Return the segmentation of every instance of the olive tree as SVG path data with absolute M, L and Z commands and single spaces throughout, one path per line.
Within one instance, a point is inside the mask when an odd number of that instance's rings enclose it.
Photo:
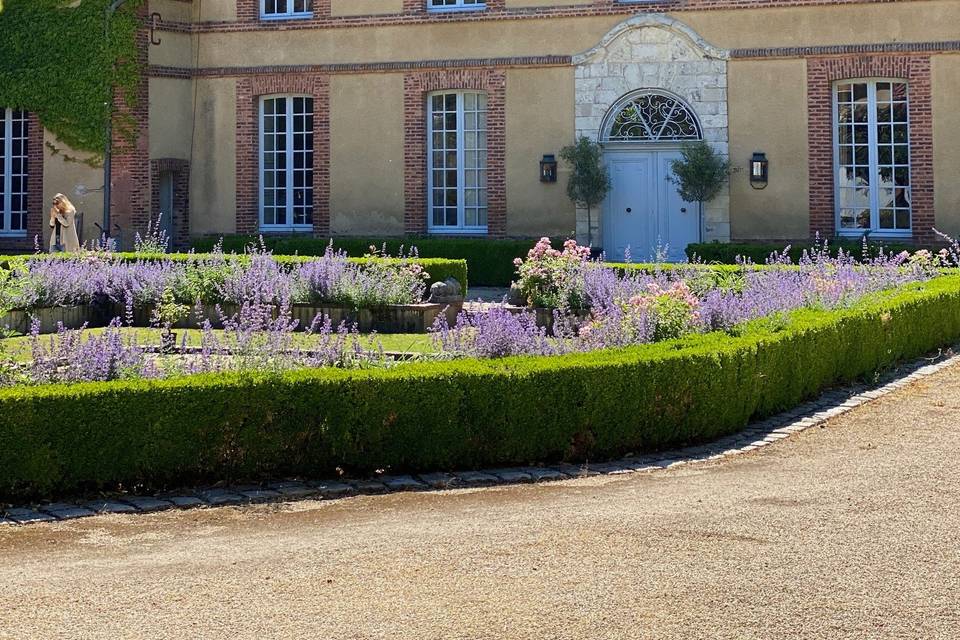
M 671 161 L 672 174 L 668 179 L 677 186 L 677 191 L 684 201 L 698 203 L 700 227 L 702 231 L 703 204 L 717 196 L 724 185 L 730 172 L 730 162 L 721 156 L 704 140 L 686 144 L 681 149 L 681 158 Z
M 587 245 L 592 247 L 592 221 L 591 212 L 593 208 L 602 203 L 611 187 L 609 172 L 602 162 L 602 151 L 601 146 L 582 135 L 575 144 L 564 147 L 560 152 L 560 157 L 572 167 L 567 186 L 567 196 L 579 207 L 585 208 L 587 212 Z

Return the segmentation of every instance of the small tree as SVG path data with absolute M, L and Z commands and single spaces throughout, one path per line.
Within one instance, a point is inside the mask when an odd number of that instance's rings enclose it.
M 681 150 L 681 158 L 671 162 L 672 175 L 668 179 L 676 185 L 678 193 L 685 201 L 698 203 L 698 220 L 702 231 L 703 203 L 712 200 L 722 188 L 730 171 L 729 161 L 722 157 L 704 140 L 684 145 Z
M 607 168 L 602 163 L 602 151 L 601 146 L 582 135 L 575 144 L 564 147 L 560 152 L 560 157 L 571 166 L 572 170 L 567 184 L 567 195 L 578 207 L 587 208 L 587 245 L 592 247 L 592 223 L 591 210 L 603 201 L 611 186 L 611 182 Z

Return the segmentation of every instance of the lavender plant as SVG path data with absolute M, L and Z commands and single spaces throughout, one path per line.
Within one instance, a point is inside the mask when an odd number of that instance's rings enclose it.
M 144 237 L 137 230 L 134 240 L 134 252 L 142 254 L 158 254 L 167 253 L 169 246 L 169 238 L 166 231 L 162 226 L 163 212 L 158 214 L 156 221 L 149 219 Z
M 494 305 L 487 311 L 476 313 L 461 312 L 454 327 L 450 327 L 444 314 L 438 316 L 431 330 L 435 347 L 443 354 L 455 356 L 469 356 L 495 358 L 517 355 L 550 355 L 557 352 L 546 336 L 546 329 L 537 326 L 535 314 L 525 310 L 514 312 L 501 305 Z

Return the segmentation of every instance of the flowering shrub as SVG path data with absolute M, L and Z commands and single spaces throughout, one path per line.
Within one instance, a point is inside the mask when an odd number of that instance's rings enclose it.
M 849 306 L 867 295 L 929 278 L 954 261 L 950 250 L 872 256 L 859 262 L 843 250 L 832 258 L 826 243 L 819 243 L 795 264 L 789 258 L 789 248 L 771 257 L 766 266 L 758 269 L 744 260 L 738 270 L 712 270 L 702 265 L 678 265 L 669 269 L 656 266 L 648 270 L 615 268 L 587 260 L 586 255 L 568 241 L 566 253 L 551 248 L 548 239 L 541 239 L 526 261 L 518 261 L 522 287 L 534 304 L 557 301 L 552 337 L 530 333 L 494 305 L 486 315 L 470 315 L 453 329 L 440 323 L 434 327 L 439 345 L 450 353 L 490 357 L 527 353 L 558 353 L 618 347 L 667 340 L 697 332 L 734 331 L 742 323 L 761 318 L 776 318 L 797 308 L 832 309 Z M 589 310 L 589 316 L 584 320 L 569 301 L 574 299 Z M 954 251 L 960 256 L 960 244 Z
M 522 293 L 529 304 L 540 307 L 571 309 L 580 309 L 585 305 L 583 277 L 590 258 L 590 248 L 577 245 L 575 240 L 569 239 L 564 242 L 562 250 L 554 249 L 548 237 L 542 237 L 529 252 L 526 259 L 516 258 L 514 262 L 519 278 L 517 283 Z
M 351 305 L 358 308 L 394 304 L 416 304 L 424 299 L 429 274 L 413 260 L 417 257 L 415 249 L 405 256 L 402 247 L 397 260 L 371 247 L 371 253 L 366 255 L 367 261 L 363 266 L 348 261 L 346 253 L 334 250 L 331 243 L 321 259 L 299 265 L 293 270 L 294 302 L 312 304 L 320 302 L 331 302 Z
M 455 356 L 472 356 L 493 358 L 527 354 L 534 355 L 550 355 L 556 351 L 547 338 L 545 329 L 537 326 L 535 315 L 528 311 L 512 312 L 502 305 L 494 305 L 487 312 L 474 313 L 460 312 L 455 327 L 450 327 L 444 314 L 438 316 L 432 329 L 434 346 L 443 354 Z
M 349 261 L 344 253 L 329 249 L 325 255 L 311 261 L 289 265 L 281 264 L 263 246 L 250 248 L 245 258 L 217 253 L 187 261 L 164 258 L 143 258 L 129 262 L 107 251 L 87 252 L 71 258 L 55 259 L 32 257 L 16 262 L 11 270 L 0 275 L 0 309 L 22 309 L 89 304 L 115 303 L 142 306 L 158 304 L 165 290 L 171 290 L 177 303 L 194 305 L 197 301 L 205 304 L 228 303 L 238 305 L 248 301 L 279 305 L 287 301 L 310 304 L 327 303 L 349 304 L 357 308 L 391 304 L 415 304 L 423 300 L 429 275 L 416 260 L 416 252 L 397 258 L 381 255 L 370 256 L 363 264 Z
M 149 218 L 145 235 L 142 237 L 139 231 L 136 232 L 134 240 L 134 251 L 137 253 L 154 254 L 159 253 L 166 253 L 169 247 L 169 238 L 165 230 L 161 225 L 163 214 L 162 211 L 157 217 L 156 222 Z
M 92 334 L 83 330 L 66 330 L 61 326 L 57 334 L 49 336 L 45 340 L 39 336 L 39 328 L 35 322 L 31 336 L 32 359 L 25 371 L 21 383 L 27 382 L 35 384 L 66 382 L 95 381 L 158 377 L 159 371 L 146 356 L 144 349 L 137 345 L 135 336 L 123 336 L 119 319 L 115 319 L 101 334 Z

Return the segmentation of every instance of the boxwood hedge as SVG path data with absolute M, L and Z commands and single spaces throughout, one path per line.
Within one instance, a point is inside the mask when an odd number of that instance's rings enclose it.
M 395 254 L 403 247 L 415 246 L 421 258 L 465 259 L 469 265 L 470 285 L 508 287 L 514 275 L 513 258 L 524 257 L 536 241 L 531 239 L 497 239 L 419 236 L 384 238 L 365 238 L 351 237 L 317 238 L 306 236 L 264 236 L 264 243 L 276 254 L 321 255 L 332 239 L 335 248 L 343 250 L 352 256 L 363 256 L 372 245 L 379 249 L 385 244 L 388 253 Z M 242 252 L 244 247 L 260 239 L 250 236 L 227 236 L 222 239 L 224 250 Z M 191 244 L 197 251 L 209 251 L 221 238 L 195 238 Z
M 103 487 L 166 484 L 293 474 L 324 476 L 339 467 L 354 472 L 428 470 L 598 458 L 706 441 L 740 429 L 750 420 L 785 410 L 830 385 L 862 377 L 905 358 L 915 357 L 960 338 L 960 276 L 951 275 L 867 298 L 848 310 L 800 310 L 779 321 L 759 320 L 732 335 L 717 333 L 619 350 L 554 357 L 531 357 L 410 364 L 388 370 L 307 370 L 275 375 L 218 374 L 157 381 L 122 381 L 0 390 L 0 494 L 17 499 Z
M 805 250 L 809 251 L 814 247 L 814 243 L 807 241 L 794 242 L 768 243 L 759 242 L 723 243 L 717 242 L 689 244 L 686 248 L 686 254 L 691 260 L 695 257 L 706 263 L 734 264 L 739 257 L 748 258 L 756 264 L 765 264 L 772 253 L 782 253 L 789 244 L 789 254 L 794 263 L 798 261 Z M 868 256 L 876 257 L 881 250 L 886 254 L 895 254 L 905 250 L 911 253 L 923 248 L 938 251 L 941 246 L 885 241 L 870 241 L 867 245 Z M 863 254 L 863 244 L 860 240 L 842 239 L 831 239 L 828 245 L 828 252 L 834 257 L 841 248 L 859 259 Z

